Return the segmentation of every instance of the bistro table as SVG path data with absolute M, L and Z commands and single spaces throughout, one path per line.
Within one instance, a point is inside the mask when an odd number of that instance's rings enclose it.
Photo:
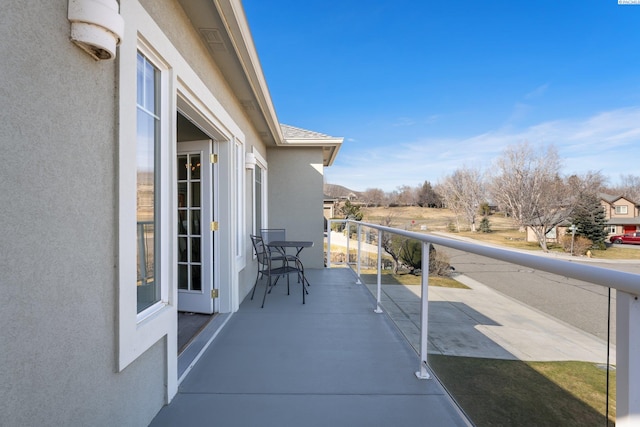
M 299 241 L 287 240 L 285 241 L 272 241 L 266 244 L 266 246 L 274 248 L 285 255 L 287 248 L 295 248 L 296 252 L 295 256 L 299 257 L 300 252 L 305 248 L 311 247 L 315 244 L 311 241 Z
M 304 267 L 302 263 L 299 258 L 299 255 L 304 248 L 312 247 L 315 243 L 312 241 L 298 241 L 292 240 L 278 241 L 274 240 L 266 244 L 267 247 L 275 249 L 283 255 L 285 259 L 285 263 L 289 261 L 290 254 L 288 257 L 286 253 L 288 248 L 296 248 L 295 261 L 301 271 L 302 275 L 304 293 L 303 291 L 303 302 L 304 300 L 304 295 L 307 291 L 305 285 L 310 286 L 309 282 L 306 278 L 304 272 Z

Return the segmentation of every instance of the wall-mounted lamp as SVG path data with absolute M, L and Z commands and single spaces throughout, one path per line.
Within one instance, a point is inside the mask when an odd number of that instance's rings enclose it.
M 71 40 L 96 60 L 110 60 L 116 57 L 116 48 L 123 36 L 124 28 L 124 21 L 119 12 L 119 6 L 117 0 L 69 0 L 68 9 L 68 18 L 71 23 Z
M 254 154 L 250 152 L 246 152 L 245 155 L 245 168 L 249 170 L 254 170 L 256 165 L 256 158 Z

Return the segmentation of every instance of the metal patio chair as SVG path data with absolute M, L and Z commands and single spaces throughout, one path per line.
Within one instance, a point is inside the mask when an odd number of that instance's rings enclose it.
M 267 293 L 270 293 L 272 288 L 277 282 L 280 276 L 287 276 L 287 295 L 290 295 L 289 275 L 296 274 L 302 284 L 302 291 L 303 304 L 305 304 L 307 291 L 304 276 L 304 269 L 302 264 L 298 258 L 292 255 L 288 255 L 285 257 L 281 256 L 280 252 L 269 250 L 261 236 L 250 235 L 251 240 L 258 262 L 258 270 L 256 280 L 252 291 L 251 300 L 254 298 L 255 292 L 260 276 L 264 277 L 266 274 L 268 280 L 265 286 L 265 291 L 261 307 L 263 308 L 266 298 Z M 276 281 L 271 283 L 274 276 Z

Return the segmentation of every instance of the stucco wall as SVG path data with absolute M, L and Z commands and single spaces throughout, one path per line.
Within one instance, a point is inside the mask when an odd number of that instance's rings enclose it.
M 322 154 L 321 148 L 288 148 L 268 149 L 268 196 L 269 210 L 268 214 L 269 228 L 287 228 L 287 237 L 296 240 L 314 240 L 314 247 L 303 250 L 301 257 L 306 268 L 322 268 L 324 264 L 324 252 L 323 245 L 324 237 L 323 196 Z
M 0 377 L 0 426 L 46 425 L 146 425 L 163 404 L 166 360 L 160 342 L 120 373 L 116 373 L 116 243 L 117 235 L 115 190 L 116 183 L 116 63 L 95 61 L 69 41 L 69 23 L 67 19 L 67 0 L 26 0 L 18 2 L 3 2 L 0 8 L 0 40 L 2 59 L 0 63 L 0 141 L 2 152 L 0 188 L 0 217 L 2 221 L 2 237 L 0 241 Z

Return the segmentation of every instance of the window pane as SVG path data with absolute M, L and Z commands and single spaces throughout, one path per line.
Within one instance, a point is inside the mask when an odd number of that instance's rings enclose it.
M 262 221 L 262 169 L 256 165 L 255 170 L 255 205 L 254 209 L 256 232 L 257 232 L 263 228 Z
M 144 97 L 142 105 L 146 110 L 156 113 L 156 104 L 155 100 L 156 96 L 156 76 L 157 72 L 153 65 L 145 61 L 144 80 Z
M 138 267 L 137 288 L 137 309 L 139 313 L 160 300 L 160 289 L 155 273 L 157 269 L 155 253 L 157 240 L 155 236 L 156 222 L 156 163 L 156 149 L 159 140 L 158 129 L 158 121 L 156 116 L 157 80 L 158 71 L 139 53 L 137 63 L 137 124 L 136 157 L 137 227 L 137 263 Z

